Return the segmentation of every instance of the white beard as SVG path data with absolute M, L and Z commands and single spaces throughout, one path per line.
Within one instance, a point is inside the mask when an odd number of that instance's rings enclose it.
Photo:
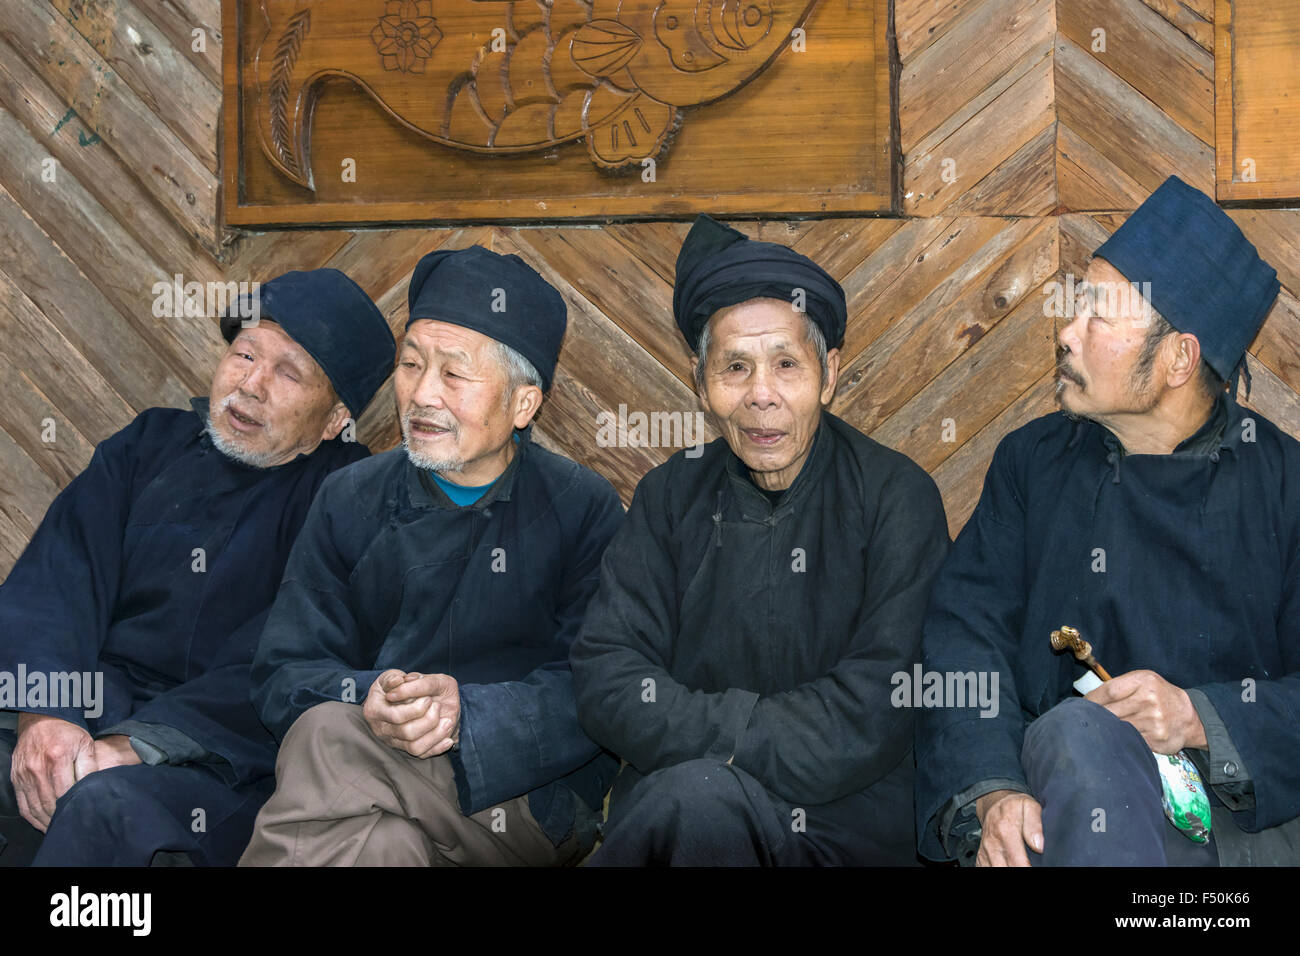
M 403 447 L 409 459 L 416 467 L 439 473 L 448 472 L 461 472 L 465 465 L 464 459 L 459 457 L 443 458 L 436 458 L 431 455 L 418 451 L 410 442 L 410 411 L 401 417 L 401 430 L 403 438 Z M 446 427 L 450 429 L 454 438 L 458 434 L 454 423 L 436 422 L 441 427 Z
M 275 456 L 270 452 L 259 452 L 248 449 L 243 441 L 236 437 L 225 435 L 214 426 L 212 420 L 215 415 L 226 411 L 233 395 L 229 395 L 214 408 L 209 408 L 209 418 L 205 429 L 216 449 L 228 458 L 251 467 L 262 469 L 270 467 Z M 273 437 L 270 432 L 267 432 L 268 437 Z

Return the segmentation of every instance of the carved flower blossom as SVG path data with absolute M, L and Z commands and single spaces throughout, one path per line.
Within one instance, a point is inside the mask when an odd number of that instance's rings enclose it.
M 431 56 L 442 35 L 432 15 L 432 0 L 387 0 L 385 16 L 381 17 L 371 33 L 371 37 L 382 57 L 384 69 L 410 73 L 423 73 L 425 63 Z

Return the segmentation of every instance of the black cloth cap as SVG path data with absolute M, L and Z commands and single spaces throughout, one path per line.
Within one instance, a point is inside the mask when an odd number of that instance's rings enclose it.
M 384 317 L 365 291 L 338 269 L 325 268 L 308 271 L 291 271 L 259 285 L 257 317 L 275 322 L 317 362 L 354 418 L 358 418 L 392 371 L 396 355 L 395 340 Z M 249 296 L 243 296 L 219 321 L 225 341 L 233 342 L 245 318 L 253 314 Z
M 436 250 L 422 258 L 413 272 L 408 292 L 409 316 L 407 324 L 424 319 L 444 322 L 472 329 L 505 344 L 524 356 L 541 375 L 543 391 L 550 389 L 567 325 L 567 307 L 561 294 L 517 255 L 502 255 L 477 245 L 458 250 Z
M 1172 175 L 1094 253 L 1111 264 L 1131 283 L 1149 283 L 1150 303 L 1176 330 L 1197 336 L 1203 357 L 1222 379 L 1230 380 L 1281 289 L 1275 270 L 1264 261 L 1240 229 L 1211 198 Z
M 804 290 L 804 309 L 824 334 L 828 349 L 842 346 L 847 322 L 846 296 L 839 283 L 815 262 L 783 245 L 749 239 L 743 234 L 701 213 L 688 234 L 677 259 L 673 304 L 675 320 L 692 351 L 696 351 L 701 333 L 711 316 L 720 309 L 759 297 L 771 297 L 793 303 L 796 289 Z

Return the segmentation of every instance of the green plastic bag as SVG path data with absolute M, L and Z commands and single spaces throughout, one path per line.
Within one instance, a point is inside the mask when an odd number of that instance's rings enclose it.
M 1206 790 L 1198 770 L 1184 752 L 1180 751 L 1176 755 L 1154 754 L 1160 773 L 1162 788 L 1162 806 L 1167 819 L 1182 833 L 1196 843 L 1204 844 L 1208 842 L 1211 830 L 1211 812 Z
M 1158 766 L 1162 789 L 1162 805 L 1165 816 L 1184 836 L 1199 844 L 1207 844 L 1211 831 L 1211 811 L 1206 789 L 1198 770 L 1184 752 L 1172 755 L 1153 753 Z M 1073 683 L 1079 693 L 1085 695 L 1103 682 L 1093 673 L 1089 671 Z

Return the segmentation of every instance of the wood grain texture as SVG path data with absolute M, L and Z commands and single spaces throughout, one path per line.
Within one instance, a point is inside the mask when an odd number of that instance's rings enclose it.
M 29 135 L 61 169 L 66 169 L 134 239 L 148 250 L 156 262 L 166 262 L 171 269 L 197 279 L 219 278 L 222 271 L 211 255 L 219 242 L 216 232 L 201 241 L 185 229 L 162 203 L 158 202 L 124 159 L 102 143 L 93 127 L 78 115 L 35 69 L 20 57 L 0 55 L 0 103 L 20 120 Z
M 308 0 L 262 6 L 259 0 L 230 0 L 224 5 L 225 215 L 229 224 L 266 225 L 485 219 L 543 220 L 619 216 L 687 217 L 699 210 L 730 214 L 893 212 L 897 184 L 890 116 L 889 0 L 773 0 L 760 4 L 710 4 L 705 0 L 593 7 L 587 0 L 499 3 L 418 0 L 401 7 Z
M 1172 0 L 1058 0 L 1055 86 L 1058 124 L 1057 164 L 1060 211 L 1132 209 L 1171 173 L 1208 192 L 1212 191 L 1215 124 L 1214 57 L 1204 44 L 1208 22 L 1198 7 Z
M 1294 3 L 1271 0 L 1217 0 L 1215 17 L 1216 157 L 1217 198 L 1221 201 L 1300 200 L 1300 160 L 1294 148 L 1300 131 L 1300 12 Z
M 1058 32 L 1145 97 L 1173 121 L 1205 144 L 1214 142 L 1214 63 L 1212 55 L 1141 1 L 1130 0 L 1059 0 L 1057 8 Z
M 535 427 L 536 442 L 600 471 L 628 502 L 639 478 L 676 449 L 598 440 L 600 416 L 618 410 L 691 414 L 699 407 L 690 378 L 690 356 L 670 314 L 675 261 L 689 224 L 686 210 L 659 221 L 599 214 L 588 224 L 525 225 L 518 222 L 242 231 L 218 220 L 212 157 L 220 157 L 224 177 L 232 144 L 207 125 L 220 111 L 220 58 L 231 53 L 217 0 L 13 0 L 0 13 L 0 337 L 8 343 L 0 360 L 0 574 L 6 574 L 54 496 L 100 442 L 153 404 L 184 407 L 189 394 L 206 389 L 217 341 L 210 321 L 172 325 L 152 319 L 150 283 L 179 272 L 187 280 L 263 281 L 290 269 L 341 267 L 366 287 L 397 334 L 405 324 L 407 280 L 421 254 L 475 243 L 518 254 L 556 286 L 568 302 L 570 324 L 553 390 Z M 834 409 L 873 437 L 911 456 L 935 476 L 956 534 L 978 498 L 992 450 L 1008 431 L 1051 409 L 1054 320 L 1043 307 L 1052 283 L 1085 271 L 1090 254 L 1171 171 L 1208 191 L 1215 183 L 1213 140 L 1205 140 L 1207 31 L 1215 21 L 1213 0 L 1104 0 L 1109 54 L 1092 52 L 1087 4 L 1062 0 L 896 0 L 904 215 L 783 219 L 780 203 L 755 206 L 753 218 L 731 222 L 749 236 L 789 244 L 823 264 L 847 290 L 849 321 Z M 1242 208 L 1229 213 L 1278 272 L 1284 290 L 1251 349 L 1252 409 L 1300 436 L 1300 210 Z M 359 437 L 378 452 L 398 441 L 390 382 L 359 420 Z M 573 201 L 543 180 L 534 197 L 539 215 L 573 213 Z M 461 215 L 504 215 L 491 196 L 457 205 Z M 380 150 L 405 135 L 399 126 L 376 139 Z M 732 120 L 741 137 L 755 122 L 739 112 Z M 944 181 L 941 159 L 955 160 L 956 181 Z M 54 444 L 41 440 L 46 419 L 57 426 Z M 430 175 L 418 162 L 403 171 L 408 179 Z M 42 179 L 43 160 L 54 160 L 57 179 Z M 195 27 L 204 31 L 205 50 L 190 48 Z M 1181 88 L 1159 85 L 1165 68 Z
M 917 53 L 943 36 L 964 11 L 979 5 L 979 0 L 934 0 L 928 3 L 917 0 L 900 0 L 895 7 L 895 28 L 899 55 L 904 60 L 910 60 Z
M 222 35 L 221 30 L 221 0 L 135 0 L 134 7 L 150 19 L 156 27 L 165 34 L 170 45 L 193 63 L 214 84 L 219 87 L 221 82 Z M 202 34 L 201 38 L 196 35 L 196 31 Z
M 1208 52 L 1212 53 L 1214 40 L 1213 5 L 1212 0 L 1205 0 L 1199 3 L 1189 3 L 1182 0 L 1142 0 L 1146 5 L 1157 12 Z
M 92 128 L 95 141 L 86 143 L 86 147 L 109 146 L 131 167 L 133 172 L 189 233 L 216 253 L 218 177 L 156 116 L 123 79 L 65 17 L 42 0 L 9 0 L 4 9 L 4 56 L 20 56 L 45 79 L 66 104 Z
M 1195 187 L 1212 194 L 1214 150 L 1145 97 L 1138 95 L 1132 86 L 1067 37 L 1060 36 L 1056 46 L 1056 68 L 1057 114 L 1059 123 L 1071 129 L 1149 194 L 1173 173 Z M 1061 194 L 1061 207 L 1078 212 L 1073 195 Z M 1130 208 L 1127 199 L 1117 196 L 1103 208 Z
M 1043 155 L 1039 137 L 1055 123 L 1052 52 L 1055 29 L 1053 4 L 1042 0 L 1001 0 L 968 7 L 943 35 L 902 64 L 899 111 L 904 164 L 904 211 L 911 216 L 931 216 L 947 211 L 994 214 L 1039 215 L 1050 213 L 1056 204 L 1055 187 L 1007 191 L 1003 167 L 1023 169 Z
M 48 0 L 117 73 L 145 107 L 182 140 L 185 145 L 214 175 L 218 172 L 215 133 L 219 119 L 219 109 L 213 109 L 214 93 L 218 87 L 201 69 L 189 60 L 151 20 L 134 7 L 104 0 Z

